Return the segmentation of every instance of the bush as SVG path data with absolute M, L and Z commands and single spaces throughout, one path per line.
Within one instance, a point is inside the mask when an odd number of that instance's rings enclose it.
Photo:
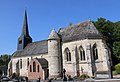
M 74 79 L 72 80 L 76 80 L 74 81 L 79 80 L 81 79 L 77 76 L 76 76 L 72 78 Z
M 80 77 L 81 80 L 85 80 L 86 79 L 90 77 L 86 74 L 82 74 Z
M 120 73 L 120 63 L 116 65 L 115 66 L 115 70 L 119 75 Z
M 113 75 L 117 75 L 118 73 L 116 71 L 112 71 Z

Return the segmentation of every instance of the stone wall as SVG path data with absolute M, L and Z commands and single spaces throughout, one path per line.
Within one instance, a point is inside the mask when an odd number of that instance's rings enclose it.
M 60 54 L 59 47 L 60 49 L 60 44 L 59 40 L 48 40 L 48 50 L 49 62 L 48 60 L 49 64 L 49 78 L 56 78 L 60 76 L 60 67 L 61 69 L 60 64 L 61 60 L 60 59 Z
M 92 69 L 91 66 L 93 65 L 92 63 L 94 62 L 90 61 L 87 61 L 90 59 L 91 61 L 92 52 L 92 48 L 95 43 L 97 45 L 98 53 L 98 59 L 95 61 L 96 71 L 108 71 L 107 60 L 108 58 L 106 57 L 108 57 L 104 50 L 105 50 L 105 46 L 104 45 L 106 44 L 104 44 L 102 39 L 83 39 L 85 40 L 81 40 L 70 42 L 64 43 L 62 44 L 62 48 L 63 64 L 63 68 L 67 69 L 66 70 L 66 74 L 71 74 L 69 75 L 75 76 L 77 75 L 77 71 L 78 69 L 81 74 L 82 69 L 81 71 L 81 67 L 83 68 L 83 72 L 88 74 L 89 72 L 92 73 Z M 71 55 L 71 61 L 66 61 L 65 58 L 65 52 L 64 52 L 66 48 L 69 48 Z M 85 52 L 85 61 L 81 61 L 80 58 L 80 54 L 79 47 L 82 46 Z M 77 62 L 76 63 L 76 59 L 75 55 L 76 57 L 76 51 L 78 56 L 79 62 L 79 67 L 78 67 L 79 69 L 76 68 Z M 89 50 L 91 50 L 90 53 L 86 52 L 87 50 L 87 44 L 89 44 L 91 49 Z M 91 65 L 90 67 L 89 64 L 91 64 Z M 77 50 L 74 49 L 78 48 L 77 49 Z M 92 75 L 91 73 L 90 76 Z M 91 68 L 91 70 L 89 69 Z M 89 55 L 91 56 L 88 56 Z
M 108 64 L 109 56 L 107 47 L 105 43 L 102 39 L 85 39 L 83 40 L 74 41 L 70 42 L 62 43 L 62 57 L 63 63 L 62 61 L 63 67 L 64 69 L 65 67 L 66 73 L 66 74 L 74 76 L 76 76 L 79 71 L 80 75 L 81 73 L 85 73 L 91 76 L 92 76 L 92 73 L 93 69 L 92 71 L 93 62 L 91 60 L 92 52 L 92 48 L 95 43 L 97 45 L 98 53 L 98 58 L 95 62 L 96 71 L 108 71 L 109 69 Z M 54 44 L 52 43 L 50 48 L 49 48 L 48 52 L 52 54 L 52 56 L 47 55 L 49 54 L 48 53 L 42 54 L 38 54 L 30 56 L 26 56 L 22 57 L 12 58 L 12 70 L 13 74 L 15 72 L 16 74 L 16 65 L 18 61 L 18 60 L 22 59 L 22 69 L 20 69 L 20 76 L 28 76 L 28 68 L 27 63 L 27 59 L 28 57 L 30 62 L 32 58 L 33 59 L 37 57 L 38 58 L 45 58 L 49 63 L 50 64 L 48 65 L 52 65 L 54 66 L 48 69 L 52 71 L 51 75 L 53 73 L 59 74 L 60 69 L 57 68 L 61 68 L 59 63 L 61 60 L 58 62 L 58 59 L 53 59 L 57 57 L 60 58 L 59 56 L 61 52 L 60 53 L 60 49 L 58 49 L 58 51 L 55 50 L 58 48 L 61 48 L 57 46 L 59 44 L 55 44 L 57 45 L 55 46 L 51 46 Z M 81 45 L 82 46 L 85 52 L 85 61 L 81 61 L 80 58 L 80 53 L 79 49 Z M 71 55 L 71 61 L 66 61 L 65 58 L 65 49 L 68 48 L 69 48 Z M 90 51 L 87 51 L 87 45 L 91 46 L 90 47 Z M 53 58 L 52 61 L 50 57 L 54 57 Z M 49 62 L 53 62 L 54 63 L 51 63 Z M 48 47 L 50 46 L 49 44 Z
M 38 54 L 30 56 L 18 57 L 16 57 L 11 59 L 12 61 L 12 73 L 16 73 L 17 72 L 16 69 L 17 71 L 16 65 L 19 60 L 19 69 L 18 67 L 19 71 L 19 76 L 27 76 L 28 78 L 28 69 L 27 60 L 29 57 L 29 63 L 32 59 L 37 58 L 45 58 L 48 62 L 48 58 L 49 58 L 47 54 L 48 53 L 44 54 Z M 20 59 L 22 59 L 22 70 L 20 67 Z

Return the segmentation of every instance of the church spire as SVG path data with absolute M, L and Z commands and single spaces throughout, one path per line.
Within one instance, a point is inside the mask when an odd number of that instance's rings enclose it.
M 25 9 L 25 11 L 24 20 L 22 32 L 22 35 L 29 36 L 28 26 L 27 17 L 27 13 Z
M 21 36 L 18 38 L 18 40 L 17 50 L 23 50 L 27 45 L 28 44 L 32 42 L 32 39 L 29 34 L 28 27 L 27 17 L 27 13 L 25 9 L 25 12 L 23 25 Z

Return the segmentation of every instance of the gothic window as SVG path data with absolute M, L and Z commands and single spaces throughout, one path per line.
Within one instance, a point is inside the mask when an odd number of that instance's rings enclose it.
M 93 56 L 94 60 L 97 60 L 98 58 L 98 52 L 97 45 L 95 43 L 93 46 Z
M 69 49 L 67 47 L 65 50 L 65 60 L 70 61 L 71 61 L 71 54 Z
M 22 69 L 22 59 L 20 59 L 20 69 Z
M 32 68 L 30 64 L 30 72 L 32 72 Z
M 36 72 L 36 64 L 37 63 L 33 62 L 33 72 Z
M 39 64 L 37 67 L 39 73 Z
M 85 61 L 85 52 L 82 46 L 80 46 L 80 59 L 81 61 Z
M 27 58 L 27 66 L 29 66 L 29 58 Z

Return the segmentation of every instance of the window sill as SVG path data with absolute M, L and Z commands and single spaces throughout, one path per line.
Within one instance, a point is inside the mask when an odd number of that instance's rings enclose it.
M 104 61 L 99 60 L 95 60 L 95 63 L 100 63 Z
M 65 61 L 66 64 L 72 64 L 72 62 L 70 61 Z
M 86 64 L 88 62 L 86 61 L 80 61 L 79 64 Z

